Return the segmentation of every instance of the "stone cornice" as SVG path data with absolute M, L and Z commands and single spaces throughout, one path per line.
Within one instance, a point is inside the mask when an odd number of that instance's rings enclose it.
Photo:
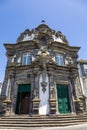
M 58 42 L 52 42 L 48 44 L 49 49 L 50 47 L 54 48 L 53 47 L 56 49 L 57 48 L 65 49 L 64 50 L 77 52 L 79 51 L 80 47 L 74 46 L 69 46 L 69 45 Z
M 87 60 L 81 59 L 82 60 L 78 60 L 77 63 L 80 64 L 87 64 Z
M 43 65 L 42 64 L 38 64 L 34 65 L 30 64 L 32 65 L 28 65 L 22 66 L 23 65 L 19 66 L 12 66 L 14 65 L 6 67 L 7 70 L 13 70 L 13 71 L 21 69 L 19 70 L 34 70 L 32 69 L 37 68 L 42 69 Z M 60 66 L 51 64 L 47 64 L 47 71 L 66 71 L 67 73 L 67 71 L 72 69 L 73 70 L 77 70 L 77 67 L 73 66 Z
M 20 42 L 17 44 L 13 44 L 5 43 L 4 45 L 6 49 L 6 50 L 10 50 L 10 49 L 12 50 L 19 49 L 17 50 L 22 49 L 24 48 L 22 47 L 36 48 L 34 47 L 39 48 L 40 48 L 41 45 L 40 44 L 38 41 L 23 41 L 25 42 Z M 58 42 L 52 42 L 47 44 L 47 48 L 61 49 L 63 50 L 64 49 L 66 51 L 74 52 L 78 52 L 80 48 L 80 47 L 73 46 L 69 46 L 66 44 L 65 44 Z
M 27 46 L 35 48 L 36 45 L 37 47 L 38 43 L 37 41 L 25 41 L 23 42 L 19 42 L 18 44 L 14 44 L 6 43 L 4 45 L 6 49 L 7 50 L 12 49 L 13 50 L 18 49 L 22 49 L 22 48 Z

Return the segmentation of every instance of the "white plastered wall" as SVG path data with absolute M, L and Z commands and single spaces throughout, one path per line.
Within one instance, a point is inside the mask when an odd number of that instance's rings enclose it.
M 46 81 L 47 83 L 46 90 L 44 93 L 42 89 L 44 88 L 41 86 L 42 79 L 42 75 L 40 75 L 39 82 L 39 97 L 40 101 L 39 108 L 39 114 L 41 115 L 45 115 L 49 114 L 49 100 L 48 102 L 49 98 L 49 82 L 47 74 L 46 76 Z

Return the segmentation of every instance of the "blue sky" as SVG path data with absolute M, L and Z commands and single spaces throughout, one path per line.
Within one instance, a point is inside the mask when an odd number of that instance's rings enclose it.
M 87 61 L 87 0 L 0 0 L 0 82 L 3 82 L 5 72 L 6 62 L 6 58 L 5 53 L 6 53 L 3 43 L 15 43 L 17 38 L 20 34 L 22 32 L 27 28 L 31 29 L 36 27 L 40 24 L 43 19 L 45 20 L 47 25 L 51 28 L 57 30 L 55 31 L 60 31 L 65 35 L 68 40 L 69 44 L 72 46 L 80 46 L 81 48 L 78 54 L 79 54 L 79 59 L 86 59 Z

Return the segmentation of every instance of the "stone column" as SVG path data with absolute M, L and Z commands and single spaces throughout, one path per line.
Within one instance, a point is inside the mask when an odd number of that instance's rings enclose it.
M 6 110 L 5 116 L 9 116 L 11 113 L 11 76 L 10 78 L 9 76 L 7 85 L 6 90 L 6 98 L 3 102 L 3 104 L 5 107 L 5 112 Z
M 11 103 L 12 101 L 11 106 L 11 115 L 15 115 L 16 103 L 17 96 L 17 92 L 18 86 L 14 79 L 15 78 L 12 78 L 12 82 L 11 93 Z
M 39 96 L 39 90 L 38 92 L 39 86 L 39 75 L 35 75 L 37 74 L 33 75 L 32 85 L 33 87 L 33 92 L 32 90 L 33 94 L 32 97 L 33 95 L 32 100 L 32 106 L 33 114 L 38 114 L 39 112 L 39 101 L 40 103 Z
M 81 85 L 79 79 L 78 71 L 76 67 L 74 65 L 70 65 L 69 67 L 70 75 L 69 74 L 71 85 L 72 83 L 73 89 L 74 101 L 76 113 L 83 113 L 84 109 L 83 107 L 85 106 L 83 105 L 84 99 L 82 94 Z
M 49 85 L 50 91 L 49 89 L 50 93 L 49 99 L 50 109 L 50 114 L 56 114 L 56 92 L 55 88 L 56 88 L 53 78 L 53 74 L 49 74 Z
M 76 94 L 76 102 L 75 100 L 76 104 L 77 113 L 83 113 L 84 111 L 84 98 L 82 93 L 81 86 L 79 79 L 79 77 L 77 76 L 75 84 L 75 89 L 77 93 Z
M 73 87 L 71 83 L 69 83 L 69 94 L 70 100 L 71 110 L 72 114 L 75 114 L 75 107 L 74 98 L 73 91 Z

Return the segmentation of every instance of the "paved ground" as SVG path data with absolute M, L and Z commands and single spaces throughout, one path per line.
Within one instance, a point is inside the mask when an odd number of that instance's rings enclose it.
M 16 129 L 18 128 L 14 129 L 4 129 L 0 128 L 0 130 L 87 130 L 87 124 L 82 124 L 84 125 L 75 125 L 71 126 L 59 127 L 41 127 L 29 128 L 25 129 L 27 128 L 23 129 Z

